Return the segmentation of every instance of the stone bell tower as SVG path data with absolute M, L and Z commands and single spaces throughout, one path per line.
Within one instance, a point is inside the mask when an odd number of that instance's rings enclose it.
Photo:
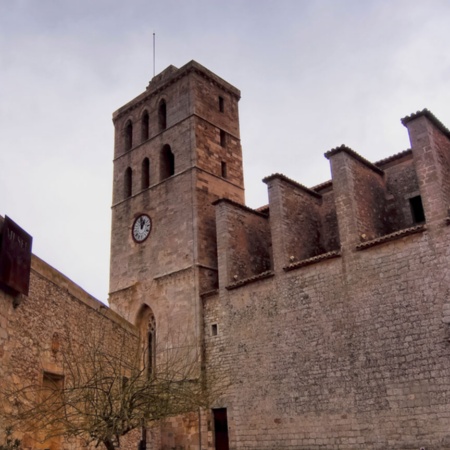
M 131 322 L 138 324 L 144 309 L 150 309 L 155 323 L 157 337 L 178 334 L 175 339 L 182 342 L 195 342 L 196 348 L 201 342 L 201 293 L 217 288 L 217 255 L 214 201 L 224 197 L 244 204 L 242 157 L 239 132 L 238 104 L 240 91 L 196 62 L 192 61 L 179 69 L 170 66 L 152 79 L 145 91 L 112 114 L 115 133 L 110 280 L 110 306 Z

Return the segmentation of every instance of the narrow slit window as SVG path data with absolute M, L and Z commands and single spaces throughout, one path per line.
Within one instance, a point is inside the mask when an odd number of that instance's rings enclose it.
M 226 145 L 226 134 L 224 130 L 220 130 L 220 145 L 223 147 L 227 146 Z
M 147 338 L 147 352 L 146 350 L 147 355 L 146 359 L 147 373 L 147 377 L 150 378 L 154 374 L 155 368 L 155 356 L 156 335 L 155 337 L 156 331 L 156 325 L 154 316 L 151 314 L 148 321 Z
M 221 163 L 221 174 L 222 178 L 227 178 L 227 163 L 223 161 Z
M 212 336 L 217 336 L 218 332 L 218 328 L 217 324 L 212 324 L 211 328 L 211 332 Z
M 224 111 L 224 98 L 220 96 L 218 97 L 219 101 L 219 111 L 223 113 Z
M 147 346 L 148 344 L 147 363 L 147 373 L 150 378 L 154 370 L 153 366 L 153 362 L 154 354 L 153 355 L 154 341 L 153 330 L 148 331 L 148 341 Z
M 421 195 L 410 198 L 409 201 L 412 215 L 413 221 L 416 224 L 420 224 L 425 223 L 425 215 L 421 198 Z

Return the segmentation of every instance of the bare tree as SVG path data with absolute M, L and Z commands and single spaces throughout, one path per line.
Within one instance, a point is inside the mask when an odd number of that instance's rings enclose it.
M 87 443 L 102 444 L 109 450 L 119 447 L 121 437 L 149 422 L 197 410 L 202 407 L 207 407 L 219 394 L 224 384 L 211 376 L 208 381 L 202 374 L 198 352 L 186 343 L 160 350 L 155 365 L 150 369 L 144 362 L 147 349 L 136 340 L 124 338 L 117 346 L 110 345 L 101 333 L 88 332 L 82 343 L 73 341 L 68 332 L 58 352 L 62 375 L 43 373 L 43 378 L 21 386 L 12 386 L 2 391 L 3 402 L 12 405 L 2 416 L 18 430 L 35 433 L 42 442 L 63 436 L 83 438 Z

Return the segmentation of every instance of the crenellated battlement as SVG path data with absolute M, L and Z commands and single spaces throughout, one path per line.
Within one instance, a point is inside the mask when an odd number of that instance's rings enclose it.
M 325 153 L 331 168 L 332 179 L 311 189 L 281 174 L 276 173 L 263 179 L 268 189 L 269 204 L 257 210 L 226 200 L 215 201 L 216 214 L 219 276 L 219 287 L 239 287 L 256 280 L 263 279 L 269 274 L 277 274 L 341 256 L 349 257 L 355 252 L 435 227 L 446 226 L 450 201 L 450 132 L 430 111 L 424 110 L 403 118 L 402 124 L 407 127 L 412 148 L 377 162 L 373 163 L 345 145 L 334 148 Z

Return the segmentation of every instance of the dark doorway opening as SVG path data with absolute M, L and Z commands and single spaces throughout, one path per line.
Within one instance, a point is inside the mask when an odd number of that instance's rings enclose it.
M 214 422 L 215 444 L 215 450 L 229 450 L 228 429 L 227 416 L 227 412 L 226 408 L 219 408 L 217 409 L 213 409 Z

